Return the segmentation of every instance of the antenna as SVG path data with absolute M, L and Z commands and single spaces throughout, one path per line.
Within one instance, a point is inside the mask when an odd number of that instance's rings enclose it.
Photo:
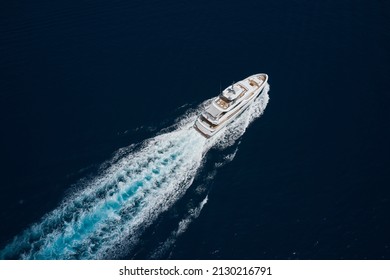
M 234 93 L 232 94 L 235 94 L 234 86 L 234 82 L 233 80 L 230 91 Z

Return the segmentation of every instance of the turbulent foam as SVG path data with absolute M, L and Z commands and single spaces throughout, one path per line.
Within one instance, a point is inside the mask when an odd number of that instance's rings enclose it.
M 33 225 L 19 235 L 0 252 L 0 259 L 16 258 L 25 259 L 91 259 L 116 258 L 131 250 L 132 246 L 137 243 L 140 235 L 146 227 L 152 224 L 160 214 L 170 208 L 184 193 L 191 185 L 207 151 L 212 147 L 224 148 L 233 144 L 243 134 L 250 123 L 262 114 L 268 102 L 268 94 L 269 86 L 267 85 L 264 91 L 244 113 L 233 123 L 225 128 L 214 137 L 207 140 L 192 128 L 194 122 L 202 107 L 190 111 L 179 119 L 174 126 L 161 132 L 161 134 L 138 145 L 133 145 L 119 150 L 102 175 L 87 183 L 64 200 L 60 206 L 42 218 L 40 222 Z M 184 231 L 190 221 L 198 214 L 183 222 L 178 228 L 178 234 Z M 204 101 L 203 106 L 211 101 Z

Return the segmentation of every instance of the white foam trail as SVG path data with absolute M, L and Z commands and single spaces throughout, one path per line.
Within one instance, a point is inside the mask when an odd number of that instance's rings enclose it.
M 191 185 L 207 151 L 213 146 L 222 149 L 234 144 L 237 139 L 242 136 L 249 124 L 263 113 L 269 99 L 268 94 L 269 86 L 267 85 L 264 91 L 253 103 L 235 122 L 225 128 L 215 136 L 207 140 L 192 128 L 194 122 L 202 107 L 211 100 L 204 102 L 198 109 L 190 111 L 178 120 L 175 125 L 162 131 L 160 135 L 145 141 L 139 145 L 132 145 L 119 151 L 102 174 L 91 182 L 85 183 L 77 190 L 63 201 L 60 206 L 42 218 L 40 222 L 33 225 L 17 236 L 0 253 L 0 259 L 18 258 L 27 259 L 90 259 L 117 258 L 129 252 L 145 228 L 152 224 L 160 214 L 170 208 L 184 193 Z M 178 232 L 182 232 L 188 226 L 185 221 L 178 227 Z
M 200 203 L 198 207 L 195 208 L 190 210 L 187 216 L 179 222 L 177 229 L 172 232 L 168 238 L 151 256 L 152 259 L 158 259 L 170 249 L 176 241 L 179 236 L 185 232 L 190 224 L 194 219 L 198 218 L 204 206 L 207 202 L 208 200 L 208 196 L 206 196 Z
M 224 155 L 223 161 L 219 162 L 217 162 L 215 163 L 215 167 L 217 168 L 221 167 L 230 162 L 234 159 L 238 151 L 238 147 L 239 143 L 238 144 L 234 151 L 231 153 L 225 156 Z

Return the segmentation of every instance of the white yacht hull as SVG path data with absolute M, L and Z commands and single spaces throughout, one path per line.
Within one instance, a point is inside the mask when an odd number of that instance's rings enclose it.
M 219 100 L 220 96 L 214 99 L 211 105 L 209 105 L 203 113 L 199 116 L 194 125 L 195 129 L 206 138 L 212 137 L 225 127 L 231 123 L 248 108 L 257 97 L 261 95 L 268 80 L 268 75 L 264 74 L 256 74 L 236 83 L 231 86 L 232 89 L 241 87 L 246 91 L 240 94 L 237 102 L 238 104 L 233 105 L 228 108 L 223 106 L 227 106 L 225 102 Z M 222 116 L 218 118 L 213 117 L 213 115 Z M 234 98 L 230 101 L 234 104 Z M 223 92 L 225 95 L 228 88 Z M 223 105 L 219 104 L 223 102 Z

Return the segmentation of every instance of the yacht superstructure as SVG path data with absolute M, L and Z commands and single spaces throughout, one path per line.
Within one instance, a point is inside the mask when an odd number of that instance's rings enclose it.
M 261 94 L 268 80 L 268 74 L 256 74 L 231 85 L 221 92 L 201 114 L 196 121 L 194 125 L 195 129 L 207 138 L 211 137 L 231 122 L 245 110 L 257 96 Z

